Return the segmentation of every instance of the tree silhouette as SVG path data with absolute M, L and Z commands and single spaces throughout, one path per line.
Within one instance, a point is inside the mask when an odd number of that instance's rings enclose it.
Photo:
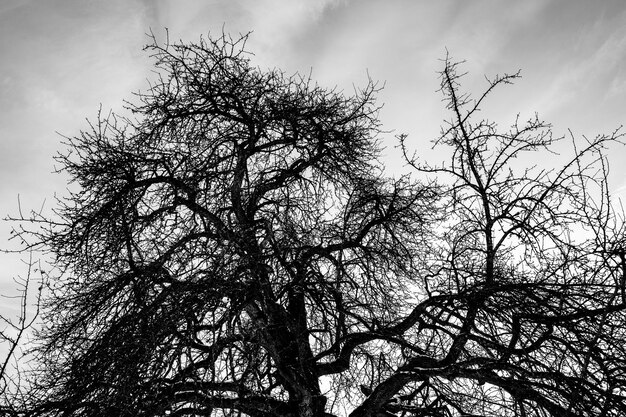
M 57 158 L 75 190 L 59 203 L 55 219 L 31 218 L 43 228 L 20 233 L 30 247 L 45 248 L 54 258 L 48 298 L 28 395 L 23 400 L 24 414 L 52 416 L 510 416 L 616 416 L 625 414 L 625 267 L 622 218 L 613 209 L 606 181 L 608 167 L 601 149 L 619 139 L 619 133 L 574 143 L 573 157 L 559 169 L 531 168 L 521 159 L 550 151 L 554 143 L 548 125 L 536 118 L 502 133 L 493 122 L 474 121 L 484 100 L 496 86 L 514 81 L 518 74 L 497 77 L 477 101 L 460 91 L 458 65 L 446 58 L 440 88 L 452 116 L 435 145 L 450 148 L 450 162 L 435 167 L 410 155 L 404 136 L 400 143 L 416 179 L 385 177 L 379 158 L 379 128 L 374 82 L 350 96 L 315 85 L 310 79 L 251 66 L 244 40 L 225 37 L 197 42 L 149 46 L 159 74 L 149 90 L 138 95 L 132 118 L 102 116 L 89 130 L 67 140 L 69 151 Z
M 25 345 L 24 340 L 33 328 L 38 318 L 42 288 L 36 281 L 35 274 L 41 272 L 39 263 L 33 257 L 33 253 L 29 252 L 28 257 L 24 262 L 28 271 L 25 276 L 19 276 L 13 279 L 18 287 L 17 295 L 2 294 L 7 300 L 17 300 L 17 311 L 13 316 L 8 313 L 0 315 L 0 413 L 5 414 L 17 413 L 16 404 L 18 407 L 16 400 L 22 397 L 19 365 L 22 358 L 21 349 Z

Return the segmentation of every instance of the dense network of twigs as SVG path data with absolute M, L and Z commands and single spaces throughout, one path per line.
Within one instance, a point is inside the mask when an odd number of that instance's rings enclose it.
M 460 91 L 458 65 L 446 58 L 440 85 L 451 116 L 435 145 L 450 150 L 450 160 L 441 165 L 426 164 L 410 154 L 404 136 L 400 143 L 414 177 L 386 178 L 379 160 L 379 127 L 374 82 L 352 95 L 319 87 L 308 79 L 252 66 L 244 40 L 224 37 L 197 42 L 150 45 L 159 76 L 131 107 L 133 118 L 102 117 L 80 136 L 67 139 L 69 151 L 58 158 L 75 191 L 60 201 L 54 219 L 32 217 L 42 228 L 19 233 L 30 246 L 49 251 L 54 265 L 28 387 L 12 404 L 15 414 L 50 416 L 450 416 L 618 416 L 626 414 L 626 259 L 622 218 L 614 210 L 606 183 L 607 165 L 601 149 L 619 139 L 618 133 L 574 144 L 574 156 L 559 169 L 531 167 L 525 162 L 550 151 L 553 140 L 548 126 L 537 118 L 503 131 L 490 121 L 475 121 L 481 103 L 496 86 L 514 81 L 516 74 L 492 79 L 485 94 L 475 100 Z

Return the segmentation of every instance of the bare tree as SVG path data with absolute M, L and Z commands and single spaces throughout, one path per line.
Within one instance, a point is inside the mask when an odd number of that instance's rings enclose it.
M 22 234 L 31 246 L 48 250 L 55 266 L 37 351 L 39 358 L 24 405 L 24 414 L 58 416 L 471 416 L 617 416 L 626 413 L 624 390 L 626 275 L 622 219 L 613 211 L 606 182 L 607 167 L 601 147 L 618 139 L 618 133 L 586 142 L 561 169 L 528 168 L 520 159 L 529 152 L 548 152 L 553 142 L 548 126 L 536 118 L 502 133 L 495 124 L 474 120 L 484 99 L 496 86 L 513 81 L 518 75 L 497 77 L 477 101 L 460 92 L 457 65 L 447 59 L 441 75 L 443 93 L 452 116 L 436 145 L 451 148 L 451 161 L 436 167 L 408 156 L 405 137 L 401 137 L 402 149 L 421 180 L 385 178 L 379 157 L 376 85 L 371 83 L 351 96 L 318 87 L 308 79 L 253 67 L 244 49 L 245 39 L 222 38 L 191 44 L 151 44 L 159 76 L 131 109 L 135 118 L 101 117 L 88 130 L 68 140 L 69 151 L 58 159 L 76 191 L 60 201 L 55 220 L 34 216 L 43 229 Z
M 440 189 L 442 221 L 425 251 L 431 255 L 420 273 L 427 306 L 419 315 L 413 336 L 420 347 L 428 345 L 428 360 L 438 359 L 425 367 L 417 356 L 414 365 L 406 358 L 400 368 L 436 376 L 409 393 L 422 398 L 423 407 L 445 405 L 447 411 L 441 415 L 611 416 L 624 415 L 625 332 L 625 279 L 623 214 L 614 210 L 607 182 L 608 164 L 602 152 L 605 146 L 619 141 L 619 132 L 578 143 L 572 138 L 573 157 L 559 168 L 547 169 L 544 163 L 551 158 L 558 159 L 549 125 L 535 117 L 522 125 L 518 119 L 508 131 L 500 131 L 495 123 L 475 119 L 485 98 L 499 85 L 512 83 L 520 74 L 504 75 L 491 80 L 485 93 L 475 100 L 460 90 L 458 64 L 446 59 L 441 76 L 441 91 L 452 115 L 434 145 L 451 149 L 450 162 L 436 167 L 409 157 L 401 137 L 407 161 L 418 171 L 445 181 L 446 186 Z M 537 156 L 544 162 L 535 166 Z
M 39 315 L 39 311 L 43 280 L 36 280 L 34 276 L 41 272 L 39 261 L 34 259 L 31 250 L 25 263 L 27 272 L 25 277 L 18 276 L 15 281 L 18 287 L 18 295 L 12 295 L 2 294 L 9 304 L 17 304 L 17 312 L 15 316 L 11 316 L 8 312 L 0 316 L 0 412 L 4 414 L 14 414 L 18 413 L 15 403 L 15 399 L 21 397 L 21 380 L 22 376 L 19 369 L 19 363 L 24 357 L 21 350 L 24 346 L 26 337 L 33 328 Z

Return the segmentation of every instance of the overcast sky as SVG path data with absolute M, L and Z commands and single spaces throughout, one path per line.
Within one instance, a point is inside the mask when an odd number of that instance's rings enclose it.
M 410 145 L 419 151 L 430 148 L 429 141 L 437 135 L 443 113 L 437 75 L 447 50 L 455 59 L 467 61 L 464 67 L 469 73 L 464 86 L 478 94 L 486 86 L 484 76 L 521 70 L 523 77 L 516 85 L 499 91 L 483 114 L 508 126 L 518 112 L 525 118 L 537 111 L 544 120 L 552 122 L 557 136 L 566 133 L 569 127 L 576 136 L 609 133 L 626 121 L 626 4 L 622 0 L 592 1 L 574 0 L 474 1 L 381 0 L 47 0 L 0 0 L 0 211 L 0 215 L 16 214 L 18 193 L 25 208 L 37 207 L 65 189 L 62 176 L 52 174 L 54 153 L 62 148 L 59 133 L 72 136 L 86 126 L 85 118 L 95 118 L 98 108 L 119 110 L 132 91 L 146 88 L 151 62 L 142 49 L 150 29 L 162 40 L 168 27 L 171 39 L 196 40 L 203 34 L 253 32 L 248 45 L 258 65 L 308 73 L 322 85 L 351 91 L 353 84 L 363 85 L 369 76 L 386 84 L 379 98 L 385 106 L 381 114 L 383 128 L 409 134 Z M 626 149 L 616 148 L 612 155 L 614 189 L 625 189 Z M 10 256 L 0 264 L 0 292 L 20 270 Z M 0 247 L 8 235 L 8 226 L 1 225 Z M 385 141 L 392 154 L 394 144 L 392 132 Z

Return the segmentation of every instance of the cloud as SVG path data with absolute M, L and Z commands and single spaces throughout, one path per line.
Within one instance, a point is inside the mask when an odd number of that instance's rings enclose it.
M 607 17 L 602 15 L 596 20 L 587 21 L 579 38 L 572 35 L 573 42 L 564 49 L 553 47 L 549 49 L 553 54 L 552 58 L 547 56 L 543 62 L 537 60 L 533 69 L 535 77 L 532 82 L 534 97 L 533 105 L 544 115 L 563 126 L 571 127 L 575 131 L 582 131 L 587 134 L 595 134 L 600 131 L 611 130 L 616 126 L 615 119 L 625 122 L 621 107 L 626 93 L 626 14 L 611 15 L 611 22 L 607 21 Z
M 348 4 L 348 0 L 321 0 L 317 1 L 303 0 L 284 1 L 280 0 L 259 0 L 255 1 L 243 0 L 222 1 L 182 0 L 175 3 L 168 1 L 151 2 L 154 17 L 153 28 L 157 34 L 167 27 L 173 40 L 196 41 L 200 35 L 210 33 L 214 36 L 223 30 L 234 36 L 252 31 L 248 46 L 257 56 L 256 61 L 260 66 L 271 67 L 281 63 L 281 59 L 292 58 L 300 53 L 307 53 L 306 49 L 297 45 L 297 39 L 301 39 L 329 13 Z

